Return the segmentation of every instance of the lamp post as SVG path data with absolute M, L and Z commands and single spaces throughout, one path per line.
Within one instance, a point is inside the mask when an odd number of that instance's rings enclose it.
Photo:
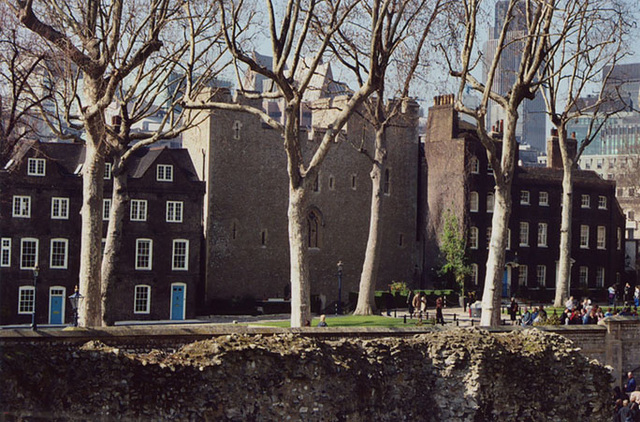
M 74 322 L 73 326 L 76 327 L 78 326 L 78 311 L 81 300 L 84 299 L 84 295 L 83 297 L 79 292 L 78 286 L 76 284 L 74 294 L 70 295 L 69 298 L 70 301 L 74 312 Z
M 37 330 L 36 311 L 36 307 L 37 285 L 37 281 L 39 273 L 39 267 L 36 265 L 33 269 L 33 285 L 34 289 L 33 296 L 33 303 L 32 320 L 31 327 L 33 331 Z
M 338 269 L 337 273 L 338 279 L 338 300 L 336 308 L 336 313 L 340 315 L 342 314 L 341 295 L 342 286 L 343 264 L 341 260 L 337 262 L 337 269 Z

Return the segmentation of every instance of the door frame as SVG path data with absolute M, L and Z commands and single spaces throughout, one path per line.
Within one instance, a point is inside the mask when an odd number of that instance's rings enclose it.
M 186 306 L 187 288 L 187 284 L 181 282 L 171 283 L 170 298 L 170 312 L 169 316 L 170 320 L 175 321 L 182 321 L 186 319 Z M 173 316 L 174 301 L 173 290 L 175 286 L 180 286 L 183 288 L 182 301 L 182 314 L 180 319 L 174 319 Z
M 53 325 L 52 318 L 52 311 L 53 313 L 52 304 L 53 297 L 52 292 L 54 290 L 62 290 L 62 296 L 61 294 L 62 299 L 61 314 L 62 317 L 60 325 L 65 324 L 66 299 L 66 287 L 57 285 L 59 286 L 49 286 L 49 302 L 48 323 Z M 61 295 L 56 295 L 57 297 Z

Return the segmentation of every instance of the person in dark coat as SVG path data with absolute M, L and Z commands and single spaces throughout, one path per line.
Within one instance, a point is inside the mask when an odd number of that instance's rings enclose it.
M 443 325 L 445 324 L 443 316 L 443 310 L 444 302 L 442 297 L 438 297 L 436 301 L 436 323 L 439 323 Z
M 413 302 L 414 294 L 413 290 L 410 289 L 407 295 L 406 303 L 407 303 L 410 318 L 412 318 L 414 313 L 414 309 Z

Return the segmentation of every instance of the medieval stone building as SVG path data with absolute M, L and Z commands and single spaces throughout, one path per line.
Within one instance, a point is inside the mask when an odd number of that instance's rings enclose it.
M 468 242 L 468 249 L 472 272 L 468 287 L 480 293 L 483 288 L 492 222 L 494 178 L 485 150 L 475 134 L 475 127 L 459 119 L 454 107 L 452 95 L 436 98 L 436 104 L 430 108 L 425 143 L 425 156 L 428 186 L 427 192 L 426 267 L 438 268 L 438 247 L 443 225 L 442 216 L 447 209 L 453 210 L 464 227 Z M 517 294 L 540 299 L 551 299 L 554 293 L 560 238 L 562 169 L 557 136 L 552 136 L 547 143 L 548 167 L 542 168 L 517 166 L 512 189 L 513 204 L 509 225 L 509 234 L 502 296 Z M 572 245 L 571 293 L 577 296 L 589 295 L 594 296 L 603 295 L 607 286 L 624 281 L 624 216 L 615 197 L 615 181 L 602 179 L 592 171 L 577 170 L 574 177 Z M 501 142 L 501 134 L 497 133 L 494 139 L 499 149 Z
M 287 164 L 281 135 L 250 114 L 233 111 L 216 110 L 208 112 L 202 124 L 184 135 L 183 143 L 190 153 L 199 177 L 206 182 L 205 216 L 206 262 L 205 263 L 207 299 L 227 299 L 246 296 L 258 299 L 287 297 L 289 290 L 289 248 L 287 214 L 288 192 Z M 361 116 L 357 115 L 350 120 L 321 167 L 315 189 L 311 196 L 308 212 L 308 235 L 306 241 L 310 254 L 311 292 L 326 305 L 338 299 L 337 262 L 343 262 L 343 302 L 347 292 L 357 291 L 368 236 L 371 190 L 371 161 L 361 150 L 373 151 L 373 132 Z M 417 179 L 418 167 L 417 104 L 409 103 L 388 133 L 388 170 L 384 176 L 383 221 L 378 289 L 386 289 L 392 281 L 413 281 L 419 260 L 417 254 Z M 310 129 L 302 133 L 305 138 L 305 154 L 310 155 L 318 145 L 323 131 L 323 115 L 347 101 L 345 96 L 321 97 L 304 109 Z M 229 91 L 218 94 L 219 100 L 242 103 L 250 102 L 240 95 L 234 99 Z M 253 106 L 264 107 L 261 103 L 253 102 Z

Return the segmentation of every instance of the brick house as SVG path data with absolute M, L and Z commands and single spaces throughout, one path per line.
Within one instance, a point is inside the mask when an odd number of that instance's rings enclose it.
M 12 158 L 0 171 L 0 184 L 3 193 L 0 202 L 0 324 L 22 324 L 31 322 L 34 303 L 34 267 L 38 266 L 36 305 L 36 317 L 39 324 L 64 324 L 72 321 L 73 313 L 67 299 L 78 283 L 82 192 L 81 172 L 85 149 L 81 144 L 26 142 L 19 146 Z M 203 184 L 198 180 L 186 150 L 141 149 L 133 159 L 128 183 L 131 200 L 123 228 L 123 239 L 119 271 L 115 285 L 112 311 L 115 320 L 179 320 L 195 316 L 197 298 L 201 297 L 200 261 Z M 111 192 L 111 168 L 108 162 L 105 169 L 104 218 L 103 230 L 106 234 Z
M 450 96 L 437 97 L 436 104 L 430 108 L 425 143 L 425 156 L 427 175 L 426 256 L 426 264 L 430 269 L 440 266 L 438 244 L 443 225 L 442 216 L 447 209 L 452 209 L 463 223 L 468 242 L 468 254 L 472 268 L 468 288 L 482 293 L 492 220 L 494 180 L 485 151 L 477 137 L 473 126 L 459 119 Z M 513 204 L 509 224 L 509 234 L 503 290 L 504 298 L 514 294 L 542 300 L 553 299 L 559 253 L 562 182 L 562 171 L 557 137 L 551 136 L 548 142 L 548 164 L 546 168 L 517 166 L 512 189 Z M 607 286 L 624 282 L 624 234 L 625 218 L 615 196 L 615 181 L 602 179 L 592 171 L 577 170 L 574 177 L 572 244 L 571 294 L 575 296 L 604 296 Z M 500 137 L 496 136 L 497 147 L 500 147 Z

